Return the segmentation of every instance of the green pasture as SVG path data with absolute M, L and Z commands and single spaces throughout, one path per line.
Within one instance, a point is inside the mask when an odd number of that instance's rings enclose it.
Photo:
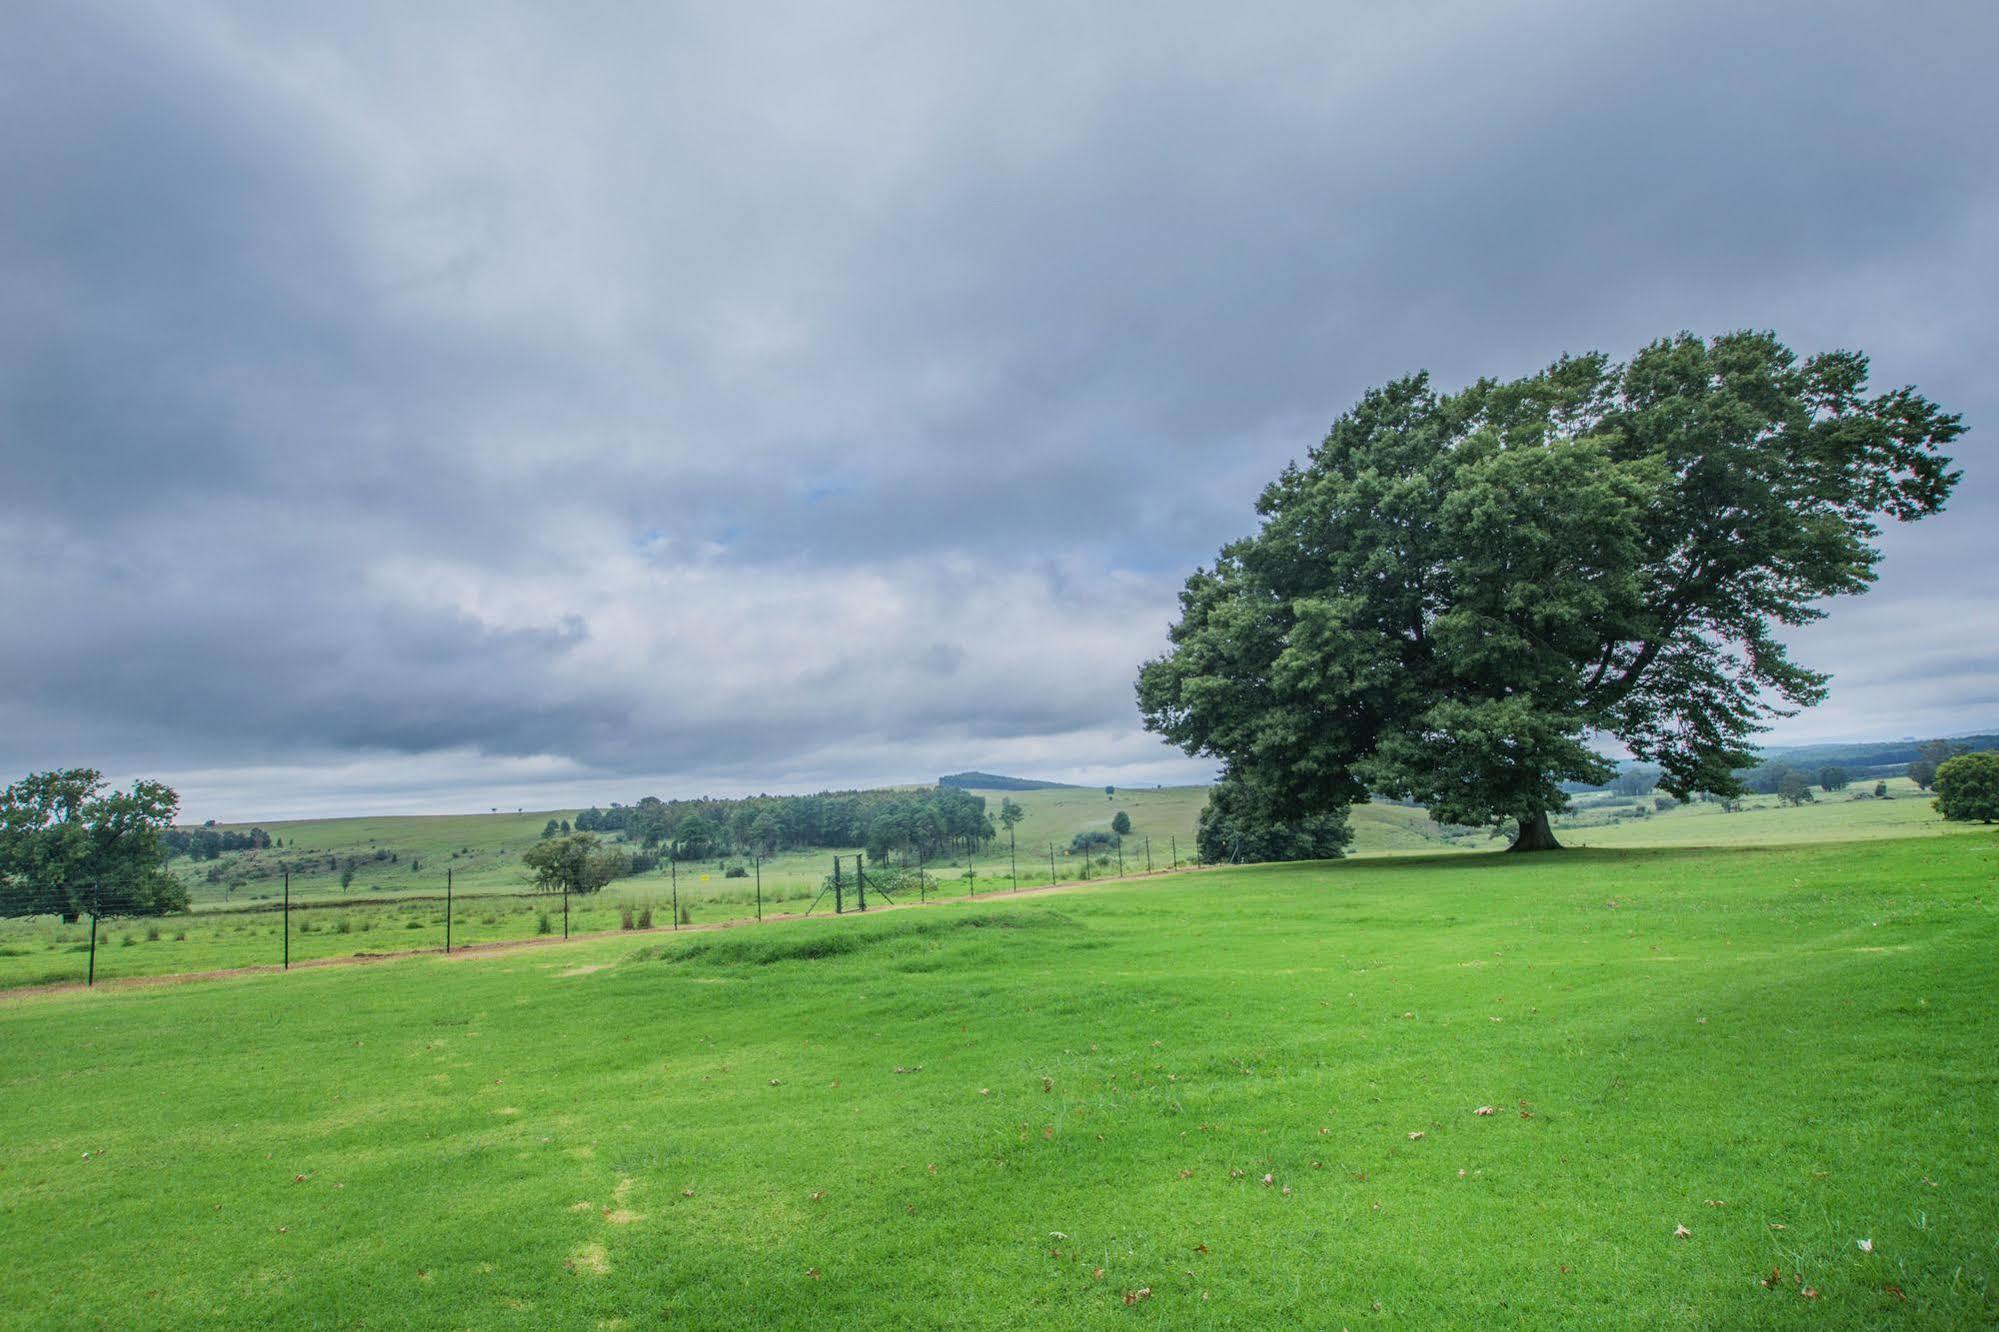
M 1999 1316 L 1999 967 L 1999 843 L 1989 834 L 1753 849 L 1586 850 L 1558 857 L 1440 856 L 1229 870 L 853 917 L 135 988 L 0 998 L 1 1321 L 17 1325 L 908 1326 L 1934 1327 L 1988 1325 Z
M 424 870 L 401 881 L 400 892 L 338 891 L 337 880 L 295 878 L 291 958 L 296 961 L 437 949 L 444 945 L 443 875 L 431 867 L 450 863 L 455 882 L 452 936 L 457 945 L 527 939 L 561 933 L 561 900 L 533 897 L 517 859 L 552 815 L 537 814 L 328 820 L 264 825 L 288 844 L 327 855 L 393 848 L 398 866 L 420 861 Z M 1820 793 L 1817 801 L 1793 808 L 1772 797 L 1749 797 L 1735 814 L 1700 802 L 1641 817 L 1607 797 L 1584 797 L 1557 832 L 1575 847 L 1703 846 L 1806 844 L 1971 832 L 1939 821 L 1927 794 L 1896 778 L 1888 800 Z M 1126 873 L 1145 869 L 1145 841 L 1151 838 L 1154 868 L 1165 869 L 1175 846 L 1186 860 L 1205 789 L 1124 790 L 1108 802 L 1099 788 L 1019 792 L 1029 817 L 1022 825 L 1017 880 L 1023 889 L 1049 883 L 1048 845 L 1056 846 L 1055 879 L 1116 875 L 1116 864 L 1087 864 L 1065 851 L 1076 832 L 1103 827 L 1119 808 L 1132 814 L 1135 832 L 1126 841 Z M 99 929 L 97 977 L 112 979 L 276 964 L 284 954 L 276 900 L 246 901 L 240 891 L 234 903 L 202 902 L 188 915 L 152 920 L 106 920 Z M 671 928 L 676 898 L 696 924 L 755 919 L 757 877 L 728 878 L 725 866 L 749 866 L 733 859 L 628 877 L 593 898 L 571 900 L 570 930 L 584 934 L 640 925 L 648 908 L 655 928 Z M 0 989 L 82 981 L 88 964 L 89 921 L 0 920 Z M 1496 851 L 1505 844 L 1483 830 L 1442 829 L 1420 809 L 1375 802 L 1354 809 L 1355 857 L 1450 851 Z M 818 896 L 835 852 L 784 852 L 761 866 L 763 909 L 772 914 L 804 912 Z M 960 859 L 928 865 L 936 895 L 967 898 L 1014 886 L 1003 838 L 968 865 Z M 851 870 L 853 851 L 840 853 Z

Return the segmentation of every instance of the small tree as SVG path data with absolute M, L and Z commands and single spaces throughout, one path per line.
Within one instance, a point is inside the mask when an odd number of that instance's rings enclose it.
M 998 821 L 1011 835 L 1025 816 L 1024 807 L 1010 798 L 1002 797 Z
M 355 877 L 355 868 L 350 865 L 342 870 L 339 881 L 340 887 L 343 892 L 349 889 Z
M 1831 793 L 1845 790 L 1850 784 L 1850 777 L 1843 767 L 1836 765 L 1828 765 L 1820 769 L 1819 784 L 1826 792 Z
M 1106 785 L 1105 790 L 1107 801 L 1113 799 L 1115 794 L 1115 787 L 1111 785 Z
M 1789 770 L 1783 775 L 1778 791 L 1780 798 L 1787 803 L 1795 807 L 1813 799 L 1810 786 L 1803 775 L 1795 770 Z
M 1111 822 L 1111 830 L 1120 837 L 1129 835 L 1132 830 L 1132 823 L 1127 811 L 1120 810 L 1114 816 Z
M 561 826 L 558 820 L 554 818 L 549 818 L 539 836 L 545 840 L 559 835 Z
M 1954 756 L 1939 764 L 1934 779 L 1937 795 L 1934 805 L 1946 820 L 1955 821 L 1992 823 L 1999 820 L 1999 753 L 1985 751 Z
M 179 806 L 176 792 L 160 783 L 140 780 L 128 791 L 107 790 L 100 773 L 89 768 L 36 773 L 0 792 L 0 916 L 59 915 L 71 922 L 83 915 L 156 915 L 187 908 L 187 886 L 166 871 L 163 836 Z
M 577 833 L 540 841 L 523 853 L 522 861 L 543 891 L 585 894 L 597 891 L 624 872 L 628 865 L 625 855 L 614 848 L 600 847 L 594 833 Z

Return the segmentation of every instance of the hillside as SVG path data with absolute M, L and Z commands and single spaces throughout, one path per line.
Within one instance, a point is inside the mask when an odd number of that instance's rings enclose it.
M 938 786 L 975 790 L 1015 792 L 1037 790 L 1070 789 L 1070 784 L 1006 776 L 976 771 L 968 771 L 941 776 L 938 780 Z

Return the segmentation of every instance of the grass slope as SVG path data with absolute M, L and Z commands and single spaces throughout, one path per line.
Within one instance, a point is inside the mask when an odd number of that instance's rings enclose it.
M 447 961 L 436 958 L 139 990 L 0 999 L 1 1321 L 16 1324 L 696 1325 L 1261 1326 L 1967 1326 L 1993 1322 L 1999 1182 L 1997 843 L 1981 835 L 1757 850 L 1581 851 L 1558 857 L 1427 857 L 1213 872 L 1083 891 L 661 940 L 609 940 Z

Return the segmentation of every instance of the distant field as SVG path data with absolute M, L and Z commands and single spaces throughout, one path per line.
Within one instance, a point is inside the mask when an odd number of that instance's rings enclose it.
M 285 843 L 283 849 L 224 862 L 237 865 L 277 856 L 394 856 L 368 862 L 345 894 L 333 872 L 294 875 L 291 956 L 295 961 L 440 948 L 444 942 L 444 868 L 454 878 L 453 940 L 458 944 L 523 939 L 561 930 L 560 901 L 526 897 L 531 885 L 518 860 L 550 818 L 575 818 L 568 812 L 322 820 L 260 824 Z M 1700 803 L 1635 818 L 1633 805 L 1584 796 L 1576 813 L 1558 822 L 1558 834 L 1573 847 L 1612 847 L 1805 844 L 1968 832 L 1940 821 L 1926 796 L 1904 778 L 1890 782 L 1892 800 L 1831 795 L 1794 809 L 1770 797 L 1750 797 L 1738 814 Z M 226 894 L 203 878 L 205 868 L 182 859 L 175 867 L 195 885 L 195 913 L 153 921 L 108 921 L 100 932 L 96 975 L 106 979 L 273 964 L 284 951 L 275 880 L 254 880 Z M 1130 813 L 1135 828 L 1125 844 L 1125 871 L 1134 875 L 1146 869 L 1148 840 L 1154 868 L 1167 868 L 1175 851 L 1187 862 L 1206 788 L 1123 789 L 1107 800 L 1099 787 L 1010 793 L 1029 811 L 1019 830 L 1018 883 L 1035 887 L 1054 879 L 1115 875 L 1116 864 L 1088 866 L 1065 850 L 1076 833 L 1107 828 L 1118 809 Z M 618 880 L 602 894 L 571 902 L 570 928 L 575 934 L 620 929 L 630 909 L 637 925 L 649 909 L 654 925 L 671 925 L 675 893 L 697 923 L 753 918 L 757 908 L 757 878 L 727 878 L 725 866 L 749 866 L 734 859 L 679 867 Z M 90 924 L 43 919 L 0 921 L 0 988 L 83 980 Z M 1354 809 L 1355 857 L 1501 850 L 1505 843 L 1484 830 L 1444 829 L 1420 809 L 1375 802 Z M 802 913 L 817 897 L 836 853 L 851 867 L 854 849 L 784 853 L 760 867 L 764 910 Z M 1014 884 L 1004 837 L 971 862 L 948 860 L 926 866 L 944 897 L 988 893 Z M 984 793 L 996 810 L 1000 793 Z
M 1761 849 L 1582 850 L 1559 856 L 1425 856 L 1241 869 L 829 920 L 131 989 L 0 998 L 0 1324 L 21 1326 L 1100 1327 L 1974 1327 L 1998 1321 L 1999 841 L 1989 834 Z

